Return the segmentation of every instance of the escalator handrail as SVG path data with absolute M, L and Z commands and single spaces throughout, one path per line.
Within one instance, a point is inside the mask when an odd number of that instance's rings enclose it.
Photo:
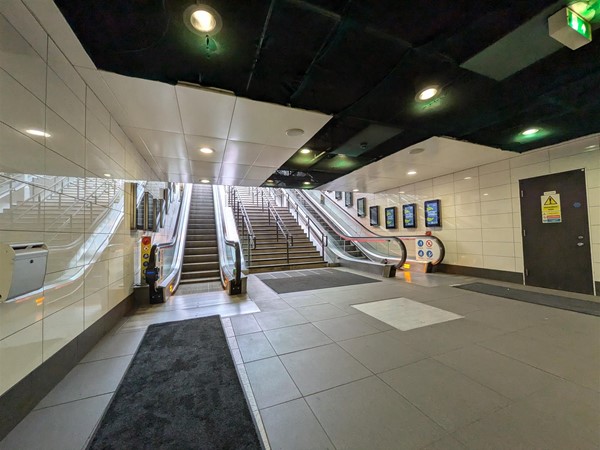
M 170 273 L 166 274 L 160 274 L 158 286 L 162 288 L 166 287 L 173 282 L 172 293 L 176 290 L 180 281 L 184 252 L 184 248 L 187 235 L 187 225 L 189 217 L 192 188 L 192 185 L 186 184 L 184 187 L 180 202 L 175 225 L 172 234 L 171 239 L 167 242 L 156 244 L 155 254 L 159 251 L 179 244 L 179 250 L 173 259 L 174 259 Z
M 226 237 L 229 235 L 226 222 L 223 219 L 224 206 L 222 204 L 218 186 L 212 186 L 213 198 L 215 206 L 215 217 L 217 232 L 217 236 L 221 235 L 221 239 L 218 240 L 219 247 L 223 243 L 228 246 L 233 247 L 235 252 L 234 271 L 233 278 L 235 285 L 240 287 L 242 275 L 242 258 L 241 246 L 239 240 L 231 240 Z M 229 267 L 225 259 L 224 252 L 219 251 L 219 260 L 221 283 L 224 289 L 226 287 L 224 278 L 223 269 Z
M 248 236 L 252 245 L 252 249 L 256 249 L 256 236 L 254 232 L 248 215 L 239 193 L 235 187 L 231 187 L 231 192 L 233 192 L 234 202 L 236 206 L 241 212 L 243 221 L 245 226 L 248 231 Z
M 442 241 L 437 237 L 433 235 L 405 235 L 385 236 L 379 235 L 368 229 L 359 221 L 346 211 L 338 204 L 325 195 L 326 202 L 327 200 L 340 211 L 344 213 L 364 230 L 368 233 L 375 236 L 371 237 L 361 237 L 360 240 L 364 239 L 365 241 L 378 239 L 379 238 L 393 238 L 401 241 L 406 240 L 426 239 L 430 239 L 436 242 L 440 249 L 440 254 L 439 258 L 431 262 L 432 265 L 436 265 L 443 261 L 445 254 L 445 247 Z M 311 204 L 317 204 L 316 200 L 306 195 L 301 189 L 300 192 L 304 198 L 311 202 Z M 331 223 L 321 212 L 318 208 L 315 208 L 319 215 L 325 219 L 331 227 Z M 340 227 L 336 224 L 335 231 Z M 344 236 L 340 235 L 344 240 Z

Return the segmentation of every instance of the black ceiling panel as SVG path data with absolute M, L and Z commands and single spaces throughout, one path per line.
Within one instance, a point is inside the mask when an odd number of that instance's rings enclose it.
M 113 2 L 54 0 L 98 68 L 120 74 L 172 83 L 184 81 L 233 91 L 238 96 L 332 114 L 332 120 L 305 144 L 313 151 L 308 157 L 297 153 L 272 176 L 279 186 L 313 187 L 434 136 L 448 136 L 480 144 L 521 152 L 600 131 L 600 97 L 596 92 L 600 83 L 600 38 L 574 51 L 562 46 L 552 54 L 542 53 L 518 38 L 535 23 L 541 40 L 545 43 L 544 16 L 566 5 L 566 1 L 541 0 L 484 2 L 480 0 L 424 0 L 417 2 L 399 2 L 395 0 L 201 0 L 221 13 L 224 27 L 209 42 L 189 31 L 183 22 L 183 12 L 194 0 L 122 0 Z M 529 58 L 499 81 L 460 67 L 467 59 L 495 55 L 490 47 L 506 36 L 511 58 L 517 58 L 524 48 Z M 431 83 L 443 87 L 440 97 L 421 103 L 414 98 L 418 90 Z M 542 127 L 544 132 L 528 140 L 518 134 L 529 126 Z M 497 58 L 493 58 L 492 74 L 503 67 Z M 600 18 L 593 31 L 599 33 Z

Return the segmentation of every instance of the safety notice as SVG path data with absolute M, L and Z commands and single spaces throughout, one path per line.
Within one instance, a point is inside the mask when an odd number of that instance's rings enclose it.
M 550 192 L 545 192 L 541 197 L 542 223 L 562 223 L 562 218 L 560 200 L 560 194 L 556 193 L 556 191 L 552 191 Z

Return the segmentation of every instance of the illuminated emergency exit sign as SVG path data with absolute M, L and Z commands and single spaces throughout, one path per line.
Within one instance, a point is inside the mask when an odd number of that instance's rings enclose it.
M 574 50 L 592 41 L 592 27 L 585 19 L 569 8 L 563 8 L 548 18 L 549 35 L 564 45 Z
M 567 22 L 568 26 L 584 37 L 588 40 L 592 40 L 592 34 L 591 25 L 584 19 L 572 10 L 567 7 Z

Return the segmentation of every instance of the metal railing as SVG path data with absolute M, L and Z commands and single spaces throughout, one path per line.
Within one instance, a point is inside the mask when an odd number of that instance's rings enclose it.
M 244 206 L 239 193 L 235 187 L 229 187 L 228 192 L 228 200 L 229 204 L 233 209 L 236 221 L 241 232 L 241 236 L 242 248 L 245 241 L 246 254 L 249 264 L 252 260 L 252 250 L 256 249 L 256 236 L 254 232 L 247 212 Z

